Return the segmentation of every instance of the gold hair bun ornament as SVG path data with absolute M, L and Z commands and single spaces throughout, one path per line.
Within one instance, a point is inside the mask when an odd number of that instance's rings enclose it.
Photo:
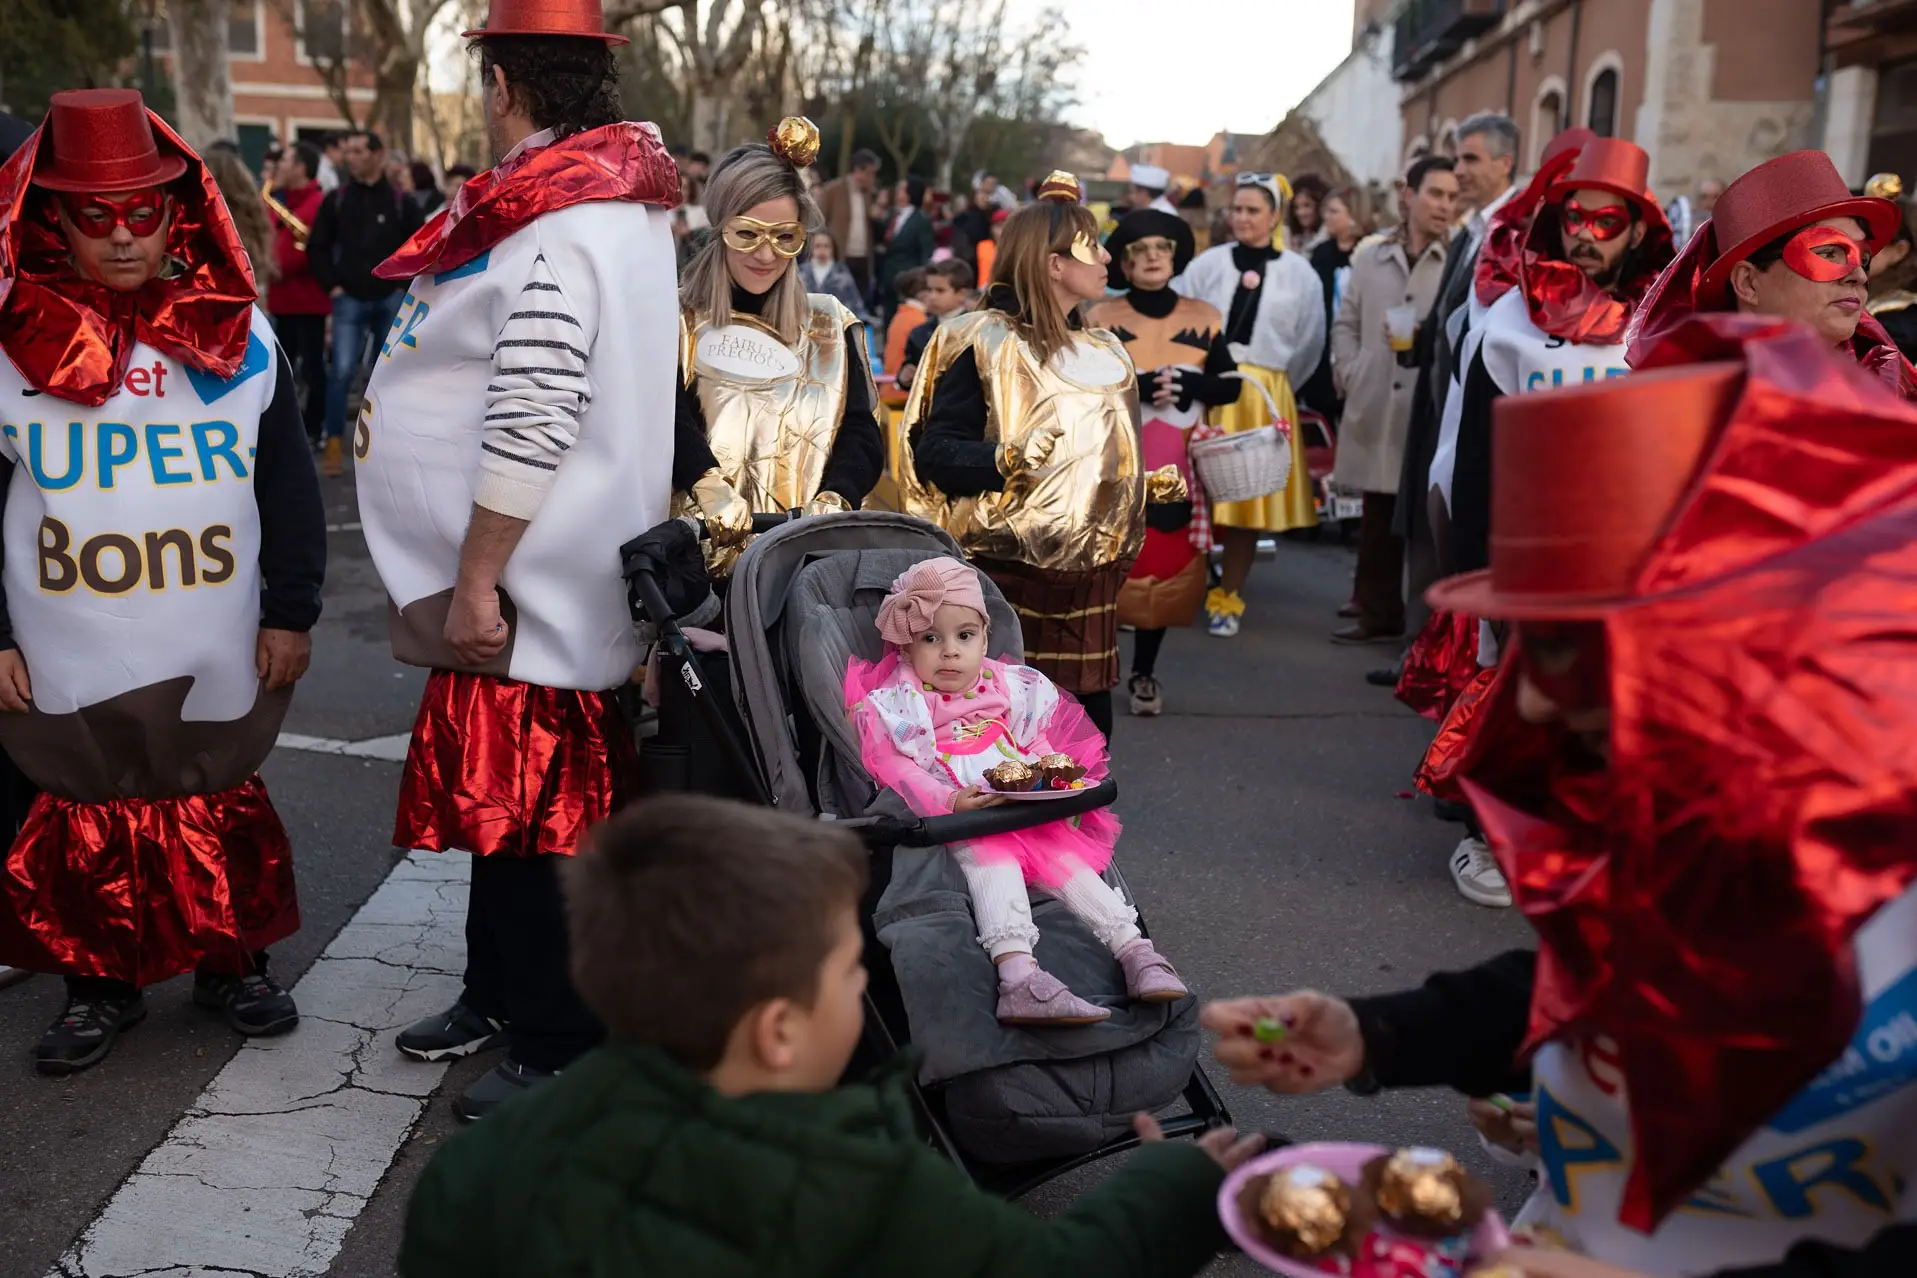
M 794 115 L 783 118 L 768 134 L 768 142 L 772 151 L 794 167 L 800 169 L 808 168 L 815 162 L 821 147 L 820 129 L 808 118 Z
M 1074 174 L 1064 170 L 1053 170 L 1036 190 L 1036 199 L 1045 202 L 1078 204 L 1083 202 L 1083 187 Z
M 1904 193 L 1904 182 L 1898 174 L 1886 172 L 1872 175 L 1864 186 L 1865 196 L 1892 200 L 1901 199 Z

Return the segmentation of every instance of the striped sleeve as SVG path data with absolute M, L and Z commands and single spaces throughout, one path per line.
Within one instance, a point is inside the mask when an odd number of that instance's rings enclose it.
M 537 514 L 578 431 L 579 419 L 592 399 L 587 367 L 590 338 L 544 252 L 536 256 L 531 272 L 496 339 L 486 399 L 480 474 L 475 493 L 475 504 L 513 518 L 529 520 Z

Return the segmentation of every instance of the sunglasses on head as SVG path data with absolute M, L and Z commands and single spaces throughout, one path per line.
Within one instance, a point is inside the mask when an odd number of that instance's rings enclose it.
M 1562 224 L 1566 232 L 1573 235 L 1588 233 L 1592 239 L 1602 242 L 1613 240 L 1627 232 L 1633 220 L 1630 209 L 1625 205 L 1609 206 L 1594 210 L 1586 210 L 1576 199 L 1567 199 L 1561 210 Z
M 1798 232 L 1787 241 L 1783 249 L 1782 260 L 1795 273 L 1814 282 L 1830 283 L 1844 279 L 1860 268 L 1868 271 L 1872 256 L 1867 247 L 1836 227 L 1812 225 Z
M 740 215 L 727 222 L 722 233 L 725 244 L 735 251 L 748 254 L 755 252 L 763 245 L 768 245 L 781 257 L 794 258 L 803 251 L 806 237 L 804 227 L 797 221 L 768 223 Z
M 156 188 L 135 192 L 118 201 L 96 193 L 81 194 L 61 193 L 58 198 L 69 219 L 81 233 L 89 238 L 102 239 L 110 237 L 117 228 L 124 226 L 136 239 L 154 234 L 161 225 L 167 205 L 167 196 Z

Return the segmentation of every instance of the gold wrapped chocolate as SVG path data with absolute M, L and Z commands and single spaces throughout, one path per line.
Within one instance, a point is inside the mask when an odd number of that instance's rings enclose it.
M 1312 1164 L 1300 1163 L 1279 1169 L 1266 1182 L 1258 1207 L 1265 1224 L 1282 1240 L 1290 1240 L 1289 1254 L 1312 1257 L 1330 1250 L 1343 1237 L 1350 1216 L 1351 1194 L 1339 1177 Z
M 1390 1223 L 1407 1232 L 1427 1236 L 1448 1236 L 1474 1226 L 1485 1210 L 1487 1194 L 1465 1171 L 1450 1153 L 1429 1147 L 1408 1147 L 1366 1165 L 1367 1182 L 1372 1185 L 1378 1210 Z
M 1016 761 L 1008 761 L 986 771 L 983 777 L 994 790 L 1013 792 L 1030 790 L 1036 775 L 1031 767 L 1024 763 Z
M 1147 479 L 1147 501 L 1156 504 L 1179 502 L 1190 499 L 1189 486 L 1175 464 L 1168 464 L 1148 473 Z
M 1036 778 L 1043 787 L 1050 788 L 1055 781 L 1069 783 L 1077 780 L 1085 774 L 1086 769 L 1076 763 L 1069 755 L 1062 752 L 1054 752 L 1041 757 L 1031 765 Z
M 811 166 L 816 159 L 820 148 L 820 134 L 816 125 L 805 116 L 786 116 L 767 135 L 772 150 L 796 168 L 802 169 Z

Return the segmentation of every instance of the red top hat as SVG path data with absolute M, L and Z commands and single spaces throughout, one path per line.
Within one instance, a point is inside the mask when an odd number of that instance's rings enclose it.
M 611 45 L 622 45 L 629 42 L 627 36 L 605 33 L 601 0 L 491 0 L 485 27 L 462 32 L 463 39 L 505 35 L 567 36 L 601 40 Z
M 1599 189 L 1618 195 L 1641 207 L 1656 204 L 1648 191 L 1649 156 L 1642 148 L 1622 139 L 1595 137 L 1584 143 L 1570 169 L 1551 182 L 1546 193 L 1547 201 L 1555 203 L 1578 189 Z
M 45 127 L 46 137 L 30 179 L 34 184 L 60 191 L 110 193 L 163 185 L 186 173 L 187 161 L 178 155 L 161 155 L 140 93 L 130 89 L 67 90 L 53 94 Z
M 1697 310 L 1721 307 L 1727 300 L 1729 275 L 1736 264 L 1784 233 L 1834 217 L 1847 216 L 1861 219 L 1868 228 L 1868 242 L 1873 253 L 1885 247 L 1894 237 L 1903 215 L 1894 202 L 1878 198 L 1853 196 L 1825 152 L 1808 150 L 1786 154 L 1759 165 L 1732 182 L 1718 199 L 1710 220 L 1718 255 L 1698 280 L 1694 295 Z
M 1738 364 L 1716 363 L 1650 371 L 1588 387 L 1503 397 L 1494 406 L 1491 564 L 1490 569 L 1444 580 L 1426 592 L 1432 607 L 1499 620 L 1588 619 L 1599 617 L 1631 601 L 1639 574 L 1742 390 L 1745 370 Z

